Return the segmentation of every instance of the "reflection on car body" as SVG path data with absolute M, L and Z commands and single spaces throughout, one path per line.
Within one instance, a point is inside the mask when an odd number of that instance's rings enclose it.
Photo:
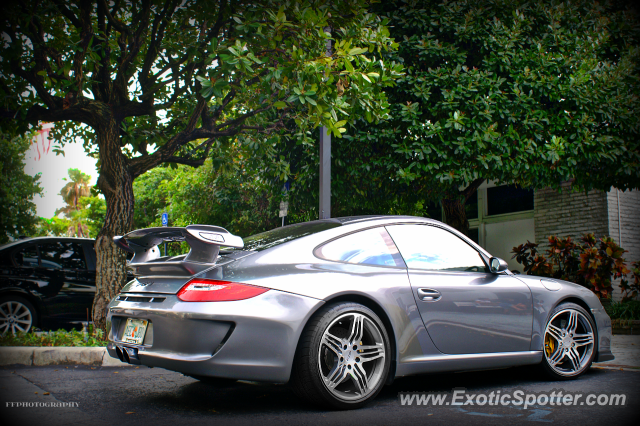
M 62 237 L 40 237 L 23 239 L 0 247 L 0 333 L 26 331 L 35 326 L 44 329 L 71 328 L 86 320 L 91 310 L 95 293 L 96 259 L 93 239 Z

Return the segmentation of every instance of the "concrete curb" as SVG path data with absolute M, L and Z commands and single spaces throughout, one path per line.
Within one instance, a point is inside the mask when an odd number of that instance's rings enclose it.
M 84 365 L 97 366 L 120 367 L 129 367 L 132 365 L 124 363 L 117 359 L 110 357 L 105 347 L 0 347 L 0 366 L 13 365 L 19 364 L 29 366 L 66 365 Z

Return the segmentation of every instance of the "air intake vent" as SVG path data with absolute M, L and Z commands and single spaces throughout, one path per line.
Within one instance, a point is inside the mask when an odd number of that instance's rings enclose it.
M 159 303 L 163 302 L 167 298 L 163 297 L 148 297 L 134 296 L 130 296 L 120 295 L 115 299 L 119 301 L 140 302 Z

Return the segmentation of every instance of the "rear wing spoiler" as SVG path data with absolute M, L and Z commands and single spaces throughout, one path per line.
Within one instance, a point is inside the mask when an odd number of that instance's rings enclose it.
M 233 235 L 222 227 L 207 225 L 189 225 L 185 227 L 158 227 L 135 230 L 123 236 L 115 236 L 113 240 L 117 247 L 134 254 L 129 265 L 134 266 L 152 261 L 157 257 L 158 251 L 153 248 L 164 242 L 187 242 L 190 247 L 190 251 L 184 260 L 180 262 L 168 262 L 164 263 L 181 263 L 184 268 L 189 264 L 214 264 L 221 246 L 237 248 L 244 248 L 244 243 L 241 237 Z M 194 268 L 186 267 L 187 271 L 192 272 L 200 267 Z

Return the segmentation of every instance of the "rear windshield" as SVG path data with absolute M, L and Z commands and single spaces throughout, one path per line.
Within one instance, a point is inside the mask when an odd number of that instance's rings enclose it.
M 289 225 L 244 238 L 244 246 L 243 250 L 261 251 L 296 239 L 320 232 L 340 226 L 342 224 L 335 222 L 315 221 Z

